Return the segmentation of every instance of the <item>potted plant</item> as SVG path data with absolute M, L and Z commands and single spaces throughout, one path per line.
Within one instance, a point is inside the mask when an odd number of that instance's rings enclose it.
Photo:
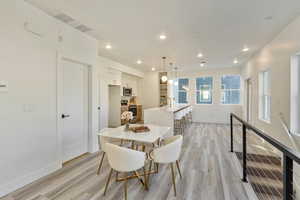
M 125 129 L 123 130 L 128 131 L 129 131 L 129 124 L 131 119 L 132 121 L 133 117 L 133 113 L 129 111 L 126 111 L 122 113 L 121 118 L 121 119 L 125 121 Z

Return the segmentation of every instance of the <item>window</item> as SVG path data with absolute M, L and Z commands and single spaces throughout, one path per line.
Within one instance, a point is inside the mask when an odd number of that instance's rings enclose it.
M 211 77 L 201 77 L 196 79 L 196 103 L 199 104 L 212 104 L 212 94 L 213 82 L 213 78 Z
M 174 93 L 178 95 L 175 95 L 176 102 L 180 104 L 187 104 L 188 102 L 188 93 L 189 83 L 189 79 L 186 78 L 182 79 L 178 79 L 178 88 L 176 93 Z
M 270 75 L 269 71 L 264 71 L 259 73 L 259 119 L 269 122 L 270 122 L 270 107 L 271 102 L 270 87 Z
M 221 91 L 222 89 L 221 98 L 221 103 L 224 104 L 240 104 L 240 76 L 238 75 L 223 75 L 221 79 Z

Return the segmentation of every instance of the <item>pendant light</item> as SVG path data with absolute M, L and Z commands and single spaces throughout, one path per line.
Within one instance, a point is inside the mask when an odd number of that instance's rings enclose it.
M 177 86 L 178 86 L 178 67 L 174 67 L 175 73 L 175 78 L 174 85 Z
M 174 81 L 173 79 L 169 79 L 168 82 L 169 84 L 173 85 Z M 173 63 L 171 61 L 169 64 L 171 70 L 173 70 Z
M 165 64 L 166 60 L 166 57 L 162 57 L 163 61 L 163 72 L 166 72 L 166 68 Z M 168 79 L 167 75 L 163 75 L 161 78 L 161 80 L 164 84 Z

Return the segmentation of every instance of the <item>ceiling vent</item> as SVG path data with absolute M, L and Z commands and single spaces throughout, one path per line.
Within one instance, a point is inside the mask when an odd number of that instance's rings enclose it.
M 92 31 L 92 29 L 87 26 L 83 24 L 82 24 L 71 17 L 63 13 L 60 13 L 54 16 L 54 17 L 59 20 L 67 24 L 80 31 L 85 33 L 88 32 Z
M 74 19 L 67 15 L 63 13 L 61 13 L 55 16 L 54 17 L 59 20 L 65 23 L 69 23 L 75 21 Z
M 74 27 L 77 29 L 82 32 L 88 32 L 92 30 L 92 29 L 82 24 L 81 25 Z

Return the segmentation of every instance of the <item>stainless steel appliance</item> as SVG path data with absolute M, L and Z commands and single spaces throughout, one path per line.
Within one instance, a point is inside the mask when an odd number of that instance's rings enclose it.
M 127 106 L 128 104 L 128 100 L 121 100 L 121 106 Z
M 134 119 L 132 120 L 136 120 L 137 114 L 137 105 L 129 105 L 128 110 L 129 111 L 133 113 L 133 117 Z
M 132 96 L 132 88 L 123 87 L 123 96 Z

